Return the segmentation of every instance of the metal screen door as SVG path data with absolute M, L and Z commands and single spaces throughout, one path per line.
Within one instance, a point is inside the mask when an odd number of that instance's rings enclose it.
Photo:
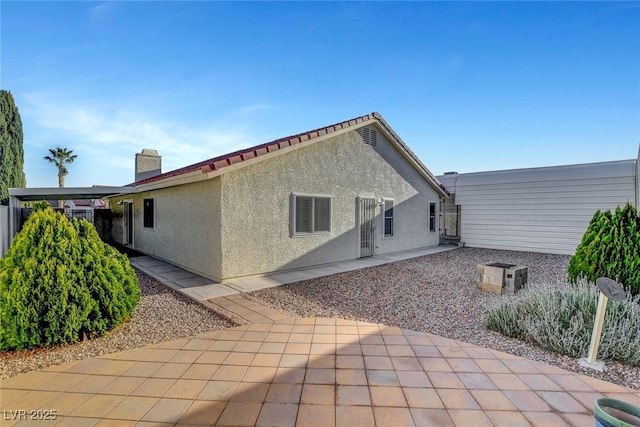
M 376 200 L 372 198 L 360 198 L 359 201 L 360 236 L 360 257 L 364 257 L 373 256 L 375 245 L 374 241 L 375 219 Z

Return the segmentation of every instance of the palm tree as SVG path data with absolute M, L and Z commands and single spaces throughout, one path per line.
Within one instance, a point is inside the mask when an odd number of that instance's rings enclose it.
M 72 163 L 77 157 L 72 150 L 67 150 L 66 148 L 58 147 L 54 149 L 49 149 L 50 155 L 44 156 L 44 159 L 54 164 L 58 169 L 58 179 L 60 188 L 64 187 L 65 178 L 68 173 L 68 169 L 66 168 L 66 164 Z

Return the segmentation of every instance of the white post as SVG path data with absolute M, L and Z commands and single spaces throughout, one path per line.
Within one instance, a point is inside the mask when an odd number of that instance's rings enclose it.
M 600 293 L 594 327 L 592 335 L 589 353 L 587 360 L 588 363 L 592 364 L 596 364 L 598 349 L 601 335 L 608 297 L 601 292 Z

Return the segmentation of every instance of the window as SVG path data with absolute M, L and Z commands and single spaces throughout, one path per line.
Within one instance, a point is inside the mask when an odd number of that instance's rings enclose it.
M 436 230 L 436 203 L 434 202 L 430 202 L 429 205 L 429 232 L 435 232 Z
M 299 235 L 321 233 L 329 233 L 331 226 L 331 197 L 293 195 L 294 201 L 293 205 L 294 209 L 294 226 L 293 235 Z
M 394 234 L 394 201 L 387 198 L 384 202 L 384 237 L 392 237 Z
M 144 199 L 143 204 L 143 224 L 145 228 L 154 228 L 154 199 L 150 198 L 148 199 Z

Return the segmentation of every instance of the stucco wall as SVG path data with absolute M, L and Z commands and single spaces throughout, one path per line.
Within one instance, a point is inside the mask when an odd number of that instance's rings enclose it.
M 359 254 L 356 201 L 358 197 L 393 198 L 395 202 L 395 236 L 382 240 L 383 226 L 380 208 L 376 209 L 376 253 L 380 254 L 428 246 L 438 245 L 438 231 L 428 233 L 428 211 L 429 201 L 439 202 L 437 193 L 402 157 L 396 149 L 378 133 L 378 142 L 375 148 L 363 143 L 360 135 L 356 131 L 352 131 L 255 164 L 222 176 L 221 204 L 222 208 L 222 248 L 224 256 L 222 275 L 226 278 L 301 267 L 358 258 Z M 292 193 L 332 196 L 332 225 L 330 234 L 292 237 L 290 227 Z
M 113 232 L 116 239 L 122 242 L 122 206 L 116 203 L 121 200 L 133 200 L 134 214 L 134 232 L 133 245 L 136 250 L 155 256 L 202 275 L 218 280 L 221 276 L 220 223 L 220 177 L 205 181 L 137 194 L 136 195 L 110 199 L 110 206 L 120 218 L 114 226 Z M 145 198 L 154 198 L 155 225 L 153 229 L 143 227 L 143 202 Z

